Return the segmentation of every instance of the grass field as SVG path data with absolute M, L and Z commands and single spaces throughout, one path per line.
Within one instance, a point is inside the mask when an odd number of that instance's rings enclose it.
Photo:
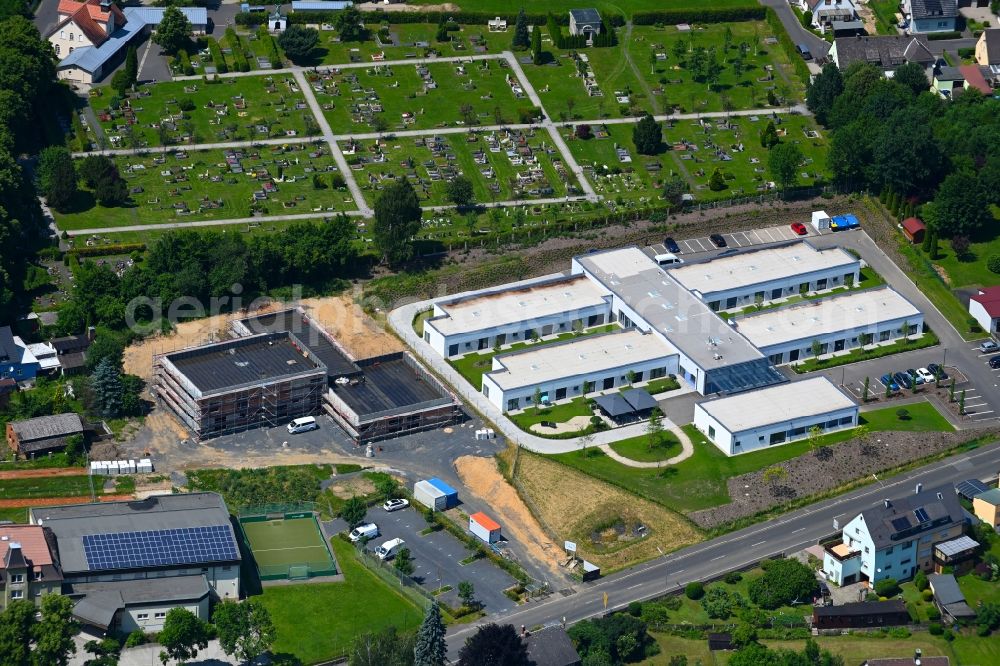
M 315 518 L 299 518 L 296 519 L 273 520 L 254 522 L 241 522 L 241 526 L 250 544 L 254 558 L 262 575 L 267 575 L 267 572 L 287 569 L 288 565 L 308 564 L 312 569 L 321 570 L 325 568 L 333 569 L 331 558 Z
M 663 552 L 672 551 L 701 540 L 701 532 L 681 516 L 662 506 L 635 496 L 619 488 L 538 455 L 522 453 L 518 462 L 517 477 L 520 491 L 528 496 L 541 522 L 554 532 L 557 538 L 575 541 L 581 555 L 598 564 L 607 572 L 637 561 L 647 560 Z M 633 526 L 639 524 L 648 527 L 648 536 L 640 539 L 623 538 L 616 530 L 621 526 Z M 558 494 L 551 491 L 556 487 L 563 489 Z
M 706 440 L 705 436 L 691 426 L 684 426 L 694 445 L 694 454 L 685 461 L 664 469 L 643 469 L 627 467 L 613 460 L 596 449 L 553 455 L 552 459 L 588 474 L 634 492 L 640 496 L 680 511 L 694 511 L 727 503 L 730 499 L 726 484 L 728 478 L 759 470 L 806 453 L 810 448 L 809 440 L 801 440 L 780 446 L 731 457 L 726 456 Z M 893 407 L 863 413 L 859 422 L 874 431 L 902 430 L 915 431 L 951 431 L 952 427 L 929 402 L 906 406 L 912 416 L 910 421 L 899 421 Z M 855 434 L 852 429 L 823 435 L 818 444 L 831 445 L 851 439 Z
M 616 15 L 631 16 L 633 12 L 662 10 L 667 9 L 681 10 L 701 8 L 705 5 L 694 0 L 630 0 L 624 3 L 605 0 L 599 0 L 588 5 L 600 10 L 603 16 L 608 17 Z M 501 0 L 464 0 L 456 3 L 462 10 L 491 13 L 496 12 L 509 13 L 513 11 L 511 3 Z M 564 13 L 572 9 L 581 7 L 579 3 L 568 0 L 551 0 L 545 4 L 544 10 L 553 13 Z M 711 5 L 715 7 L 733 7 L 756 6 L 744 0 L 718 0 Z M 416 0 L 413 5 L 435 4 L 435 0 Z
M 366 632 L 375 632 L 393 625 L 400 631 L 410 631 L 419 626 L 424 613 L 369 571 L 357 561 L 352 546 L 334 538 L 331 542 L 341 571 L 346 579 L 342 582 L 275 586 L 266 588 L 259 599 L 268 609 L 275 625 L 278 638 L 272 650 L 275 654 L 282 653 L 292 654 L 306 664 L 329 660 L 344 654 L 355 637 Z
M 103 96 L 91 98 L 91 104 L 98 116 L 110 147 L 131 147 L 160 146 L 175 143 L 200 143 L 271 138 L 286 135 L 314 135 L 320 132 L 293 77 L 287 74 L 276 74 L 223 79 L 217 84 L 207 84 L 200 81 L 179 81 L 140 86 L 138 96 L 127 101 L 135 122 L 129 120 L 124 109 L 114 110 L 109 108 L 112 93 L 109 88 L 99 88 Z M 194 105 L 190 111 L 183 111 L 180 105 L 188 100 Z
M 228 154 L 238 161 L 239 167 L 227 162 L 227 150 L 177 151 L 156 155 L 119 157 L 116 163 L 131 192 L 131 204 L 120 207 L 104 207 L 97 203 L 90 191 L 81 188 L 73 212 L 55 214 L 60 228 L 65 229 L 250 217 L 256 211 L 268 215 L 294 214 L 344 211 L 356 208 L 348 190 L 331 187 L 335 167 L 327 147 L 304 145 L 273 146 L 233 150 Z
M 645 435 L 621 440 L 610 445 L 616 453 L 632 460 L 643 462 L 656 462 L 672 457 L 680 452 L 679 442 L 676 436 L 670 432 L 663 432 L 659 440 L 654 446 L 650 447 L 649 437 Z
M 358 131 L 431 129 L 464 125 L 489 125 L 504 122 L 517 122 L 516 108 L 533 106 L 525 96 L 515 97 L 508 76 L 518 86 L 516 78 L 504 61 L 491 59 L 467 63 L 433 63 L 425 65 L 380 65 L 374 62 L 371 67 L 313 76 L 312 87 L 335 134 L 347 134 Z
M 510 49 L 513 27 L 506 33 L 490 33 L 485 24 L 473 25 L 460 25 L 458 31 L 449 32 L 450 40 L 444 43 L 436 41 L 437 25 L 425 23 L 389 23 L 393 15 L 388 13 L 381 24 L 368 23 L 368 28 L 373 31 L 371 39 L 363 42 L 338 42 L 336 32 L 323 30 L 320 34 L 320 44 L 315 56 L 324 64 L 337 64 L 351 62 L 372 62 L 372 55 L 383 54 L 386 61 L 429 56 L 432 52 L 444 57 L 470 55 L 481 52 L 476 49 L 477 45 L 484 46 L 487 53 L 496 53 Z M 382 45 L 376 44 L 373 33 L 383 27 L 388 28 L 392 41 L 384 40 Z
M 660 197 L 661 182 L 676 175 L 687 181 L 696 200 L 701 201 L 762 193 L 770 187 L 771 177 L 767 169 L 768 151 L 760 145 L 759 135 L 770 117 L 732 118 L 728 128 L 698 121 L 680 121 L 663 129 L 668 150 L 656 156 L 643 156 L 636 151 L 632 138 L 633 125 L 594 126 L 595 137 L 587 140 L 571 139 L 567 130 L 568 146 L 599 194 L 617 202 L 648 201 Z M 785 115 L 776 126 L 784 141 L 796 142 L 805 157 L 797 185 L 810 185 L 825 177 L 826 141 L 809 117 Z M 716 192 L 707 186 L 715 169 L 721 169 L 727 188 Z M 616 148 L 624 148 L 631 162 L 622 162 Z M 607 136 L 598 139 L 596 132 L 600 126 Z
M 591 416 L 593 412 L 584 398 L 579 397 L 564 403 L 556 404 L 540 409 L 531 406 L 518 414 L 510 415 L 511 420 L 523 430 L 529 431 L 532 425 L 546 421 L 558 423 L 562 423 L 578 416 Z
M 17 479 L 4 479 L 0 484 L 0 498 L 7 499 L 19 499 L 45 497 L 89 497 L 91 493 L 91 477 L 87 475 L 80 476 L 40 477 Z M 99 496 L 102 492 L 102 484 L 97 482 L 94 489 Z
M 27 523 L 28 519 L 28 507 L 21 507 L 19 508 L 0 508 L 0 521 L 7 520 L 16 523 Z

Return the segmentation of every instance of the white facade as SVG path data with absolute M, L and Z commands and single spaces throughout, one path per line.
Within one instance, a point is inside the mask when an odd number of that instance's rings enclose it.
M 424 322 L 424 339 L 437 353 L 446 358 L 531 339 L 535 336 L 541 337 L 609 323 L 610 308 L 606 292 L 584 277 L 544 282 L 512 289 L 504 288 L 481 292 L 469 297 L 435 303 L 432 317 Z
M 728 310 L 784 298 L 806 292 L 818 292 L 859 283 L 861 261 L 840 248 L 817 250 L 805 241 L 783 246 L 752 251 L 699 263 L 686 264 L 670 270 L 671 276 L 707 304 L 713 311 Z
M 210 599 L 206 596 L 199 601 L 182 603 L 140 606 L 130 606 L 118 612 L 115 617 L 116 622 L 115 629 L 121 633 L 126 634 L 138 629 L 146 633 L 160 632 L 163 628 L 167 612 L 173 608 L 184 608 L 206 622 L 210 619 L 209 614 Z
M 824 299 L 807 301 L 784 307 L 745 316 L 732 320 L 733 325 L 768 357 L 775 365 L 803 360 L 813 356 L 813 345 L 818 342 L 820 355 L 856 348 L 864 344 L 885 343 L 906 336 L 922 336 L 924 322 L 922 313 L 906 299 L 890 287 L 836 294 Z
M 180 576 L 189 576 L 204 575 L 210 587 L 217 597 L 222 600 L 239 600 L 240 567 L 236 563 L 229 565 L 211 565 L 203 566 L 171 567 L 167 569 L 155 570 L 148 569 L 136 571 L 110 571 L 97 574 L 78 573 L 64 576 L 67 583 L 93 583 L 151 579 L 156 580 Z
M 537 349 L 496 356 L 493 360 L 493 370 L 483 375 L 482 394 L 503 412 L 533 406 L 535 393 L 539 392 L 542 402 L 554 402 L 587 394 L 619 388 L 634 383 L 660 378 L 677 372 L 677 352 L 654 334 L 644 334 L 636 329 L 625 332 L 587 336 L 570 342 L 547 345 Z
M 981 289 L 969 299 L 968 311 L 984 331 L 992 335 L 1000 332 L 1000 315 L 991 314 L 991 310 L 995 312 L 1000 312 L 1000 288 Z
M 794 382 L 700 403 L 695 406 L 694 424 L 720 451 L 730 456 L 808 438 L 813 428 L 818 427 L 823 433 L 856 427 L 858 423 L 858 406 L 825 377 L 816 377 L 798 382 Z

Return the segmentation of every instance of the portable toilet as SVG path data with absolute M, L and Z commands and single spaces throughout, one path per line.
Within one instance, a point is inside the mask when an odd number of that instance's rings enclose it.
M 469 516 L 469 530 L 476 536 L 487 543 L 493 543 L 500 540 L 501 534 L 501 530 L 500 525 L 490 518 L 485 513 L 479 512 Z
M 427 482 L 444 494 L 445 500 L 445 509 L 450 508 L 457 505 L 458 501 L 458 491 L 439 479 L 435 478 L 431 478 Z

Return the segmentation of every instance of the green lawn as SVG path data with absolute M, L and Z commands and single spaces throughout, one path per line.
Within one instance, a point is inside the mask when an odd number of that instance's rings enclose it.
M 618 3 L 605 0 L 599 0 L 586 6 L 597 8 L 604 17 L 619 15 L 631 16 L 633 12 L 650 11 L 669 9 L 673 10 L 700 9 L 705 5 L 694 0 L 630 0 L 626 3 Z M 511 4 L 502 0 L 460 0 L 457 4 L 462 10 L 491 13 L 495 12 L 508 13 L 514 11 Z M 544 6 L 544 11 L 560 14 L 581 6 L 579 2 L 568 0 L 549 0 Z M 744 0 L 717 0 L 711 6 L 716 7 L 734 7 L 757 6 Z M 436 4 L 435 0 L 417 0 L 411 5 Z M 542 12 L 541 8 L 532 11 Z
M 125 109 L 111 109 L 109 105 L 114 93 L 107 87 L 98 88 L 101 94 L 90 98 L 91 105 L 97 113 L 109 147 L 139 147 L 164 145 L 164 137 L 171 143 L 198 143 L 273 138 L 292 134 L 301 136 L 319 134 L 319 129 L 292 75 L 275 73 L 266 75 L 222 79 L 216 84 L 207 84 L 201 81 L 173 81 L 139 86 L 138 95 L 127 100 L 135 120 L 130 119 Z M 179 104 L 188 99 L 195 105 L 191 111 L 182 111 Z
M 485 23 L 476 25 L 460 25 L 458 31 L 449 32 L 450 42 L 442 43 L 436 41 L 437 25 L 426 23 L 387 23 L 394 17 L 387 13 L 382 24 L 368 23 L 367 27 L 372 31 L 371 39 L 361 42 L 340 42 L 335 31 L 321 31 L 317 57 L 325 64 L 337 64 L 351 62 L 362 62 L 375 64 L 370 56 L 383 53 L 386 60 L 402 60 L 407 58 L 428 56 L 433 52 L 445 57 L 475 54 L 475 44 L 485 44 L 487 53 L 497 53 L 511 48 L 513 26 L 505 33 L 489 33 Z M 386 26 L 395 40 L 395 45 L 386 41 L 381 47 L 374 41 L 374 31 Z M 428 46 L 416 46 L 416 42 L 427 42 Z M 507 12 L 509 8 L 501 11 Z
M 424 613 L 369 571 L 357 560 L 352 546 L 335 537 L 331 542 L 345 580 L 339 583 L 315 583 L 267 587 L 259 599 L 268 609 L 274 622 L 278 638 L 273 648 L 274 653 L 290 653 L 306 664 L 329 660 L 344 654 L 355 637 L 365 632 L 376 632 L 388 626 L 394 626 L 401 631 L 410 631 L 419 626 Z
M 449 359 L 449 363 L 478 391 L 482 386 L 482 375 L 492 369 L 492 358 L 497 355 L 494 351 L 475 352 L 469 353 L 459 358 Z M 567 340 L 578 335 L 574 332 L 567 332 L 534 342 L 521 342 L 512 344 L 501 350 L 500 354 L 505 354 Z M 579 335 L 589 335 L 609 332 L 618 328 L 616 323 L 584 329 Z
M 116 158 L 119 170 L 132 192 L 130 204 L 120 207 L 104 207 L 97 203 L 89 190 L 81 189 L 73 212 L 55 214 L 60 228 L 69 229 L 250 217 L 257 211 L 265 215 L 293 214 L 344 211 L 356 208 L 348 190 L 331 188 L 334 163 L 326 146 L 293 145 L 283 146 L 274 145 L 231 151 L 239 160 L 239 173 L 228 161 L 224 150 L 182 151 L 159 154 Z M 255 193 L 262 193 L 265 198 L 255 199 Z M 318 175 L 320 187 L 313 181 Z
M 43 477 L 12 479 L 6 479 L 0 482 L 0 498 L 6 499 L 48 497 L 89 497 L 91 493 L 91 477 L 87 475 L 79 476 Z M 99 478 L 95 485 L 96 494 L 102 494 L 102 483 Z
M 1000 255 L 1000 236 L 992 240 L 971 243 L 968 253 L 959 259 L 947 241 L 939 242 L 939 251 L 934 263 L 943 268 L 954 288 L 973 286 L 992 286 L 1000 283 L 1000 275 L 989 270 L 987 266 L 988 260 L 991 256 Z
M 657 462 L 676 455 L 680 452 L 679 441 L 672 432 L 664 432 L 656 445 L 650 448 L 648 435 L 643 435 L 614 442 L 610 446 L 616 453 L 632 460 L 643 462 Z
M 791 368 L 797 373 L 801 374 L 823 369 L 844 365 L 934 346 L 939 343 L 938 336 L 931 331 L 926 331 L 921 337 L 915 340 L 898 340 L 891 344 L 864 348 L 858 347 L 845 354 L 819 359 L 812 358 L 792 364 Z
M 641 469 L 623 466 L 597 450 L 578 451 L 550 456 L 555 460 L 676 510 L 687 512 L 699 510 L 726 503 L 730 500 L 726 483 L 729 478 L 762 469 L 806 453 L 812 447 L 807 439 L 731 457 L 726 456 L 690 424 L 684 427 L 694 445 L 694 454 L 685 461 L 664 469 Z M 928 402 L 907 407 L 912 417 L 910 421 L 898 422 L 894 406 L 861 414 L 860 423 L 875 431 L 892 430 L 951 431 L 951 426 Z M 852 439 L 855 430 L 844 430 L 821 436 L 816 445 L 831 445 Z
M 529 407 L 519 414 L 509 415 L 512 421 L 523 430 L 529 431 L 532 425 L 546 421 L 562 423 L 578 416 L 585 416 L 589 417 L 594 413 L 587 403 L 587 400 L 582 397 L 578 397 L 565 403 L 556 404 L 540 409 Z
M 23 524 L 28 522 L 28 508 L 23 507 L 21 508 L 0 508 L 0 521 L 6 520 Z
M 918 248 L 907 242 L 901 236 L 897 240 L 899 250 L 909 265 L 902 267 L 924 294 L 941 312 L 966 340 L 974 340 L 983 336 L 982 331 L 974 332 L 970 331 L 970 322 L 975 323 L 971 318 L 966 307 L 957 298 L 949 285 L 944 282 L 931 263 Z

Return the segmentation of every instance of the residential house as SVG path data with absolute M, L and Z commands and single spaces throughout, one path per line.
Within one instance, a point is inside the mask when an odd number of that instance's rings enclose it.
M 963 534 L 964 514 L 953 486 L 948 485 L 924 491 L 919 483 L 914 494 L 894 499 L 885 499 L 874 507 L 864 510 L 843 526 L 840 540 L 826 544 L 822 571 L 826 578 L 839 585 L 845 585 L 860 581 L 867 581 L 872 584 L 884 579 L 907 580 L 919 570 L 929 571 L 933 569 L 933 549 L 936 544 L 957 538 Z
M 965 79 L 962 73 L 957 67 L 947 66 L 946 65 L 935 68 L 932 83 L 932 88 L 940 95 L 946 99 L 951 99 L 956 94 L 960 93 L 965 88 Z
M 900 626 L 909 624 L 911 620 L 904 601 L 900 599 L 878 602 L 861 602 L 836 605 L 814 607 L 812 625 L 815 629 L 834 629 L 891 626 Z
M 977 289 L 976 293 L 971 295 L 968 307 L 968 311 L 976 320 L 984 331 L 992 335 L 1000 332 L 1000 286 L 986 287 Z
M 867 659 L 864 663 L 868 666 L 950 666 L 950 657 L 942 656 L 923 657 L 920 648 L 916 649 L 914 657 L 894 658 L 883 658 Z
M 94 328 L 90 327 L 85 335 L 74 335 L 51 339 L 51 344 L 55 349 L 59 359 L 61 370 L 63 375 L 79 374 L 84 369 L 86 360 L 86 353 L 94 339 Z
M 954 622 L 973 619 L 976 615 L 975 611 L 968 605 L 964 594 L 961 590 L 954 575 L 950 574 L 930 574 L 928 579 L 935 603 L 941 612 L 944 619 L 948 622 Z
M 910 33 L 915 34 L 955 31 L 959 14 L 957 0 L 904 0 L 903 4 L 904 12 L 909 21 L 908 28 Z
M 82 435 L 84 431 L 83 423 L 78 415 L 73 412 L 55 415 L 38 417 L 21 421 L 7 422 L 6 435 L 8 445 L 16 455 L 27 458 L 65 448 L 68 438 L 75 435 Z
M 41 526 L 8 524 L 0 526 L 0 612 L 12 601 L 26 600 L 39 605 L 46 594 L 60 594 L 63 577 L 56 552 L 55 538 L 51 531 Z
M 992 88 L 987 80 L 986 75 L 990 75 L 992 79 L 992 74 L 988 68 L 981 67 L 977 65 L 971 64 L 959 66 L 958 68 L 964 79 L 964 90 L 974 88 L 986 96 L 993 96 L 994 92 Z
M 52 33 L 48 37 L 48 41 L 52 44 L 57 57 L 64 58 L 79 48 L 98 47 L 105 43 L 112 34 L 126 22 L 123 10 L 110 0 L 59 0 L 57 8 L 58 22 Z
M 41 369 L 41 365 L 21 338 L 13 334 L 12 329 L 8 326 L 0 327 L 0 378 L 11 378 L 18 382 L 33 380 Z
M 811 12 L 813 26 L 824 31 L 831 28 L 834 21 L 841 22 L 852 21 L 857 14 L 852 0 L 805 0 L 806 10 Z
M 588 37 L 588 40 L 601 33 L 602 23 L 601 18 L 597 10 L 593 8 L 575 9 L 569 11 L 570 18 L 569 31 L 570 35 L 584 35 Z
M 983 31 L 976 44 L 974 54 L 976 62 L 979 66 L 988 67 L 995 65 L 1000 65 L 1000 28 L 990 28 Z
M 880 68 L 884 74 L 889 75 L 902 64 L 913 62 L 918 63 L 924 68 L 930 82 L 936 58 L 930 51 L 928 39 L 925 35 L 860 36 L 836 38 L 829 55 L 842 71 L 855 62 L 867 62 Z
M 977 495 L 972 499 L 973 511 L 977 518 L 994 528 L 1000 526 L 1000 489 L 995 488 Z
M 74 616 L 90 629 L 102 632 L 126 634 L 138 629 L 147 633 L 162 630 L 167 611 L 182 606 L 207 621 L 211 600 L 240 599 L 240 553 L 228 511 L 221 497 L 214 493 L 189 493 L 151 497 L 143 500 L 32 508 L 28 511 L 31 524 L 44 526 L 54 533 L 64 580 L 63 592 L 74 600 Z
M 942 573 L 946 571 L 961 575 L 972 569 L 976 557 L 979 552 L 980 544 L 968 536 L 963 535 L 954 539 L 935 544 L 933 557 L 935 573 Z
M 529 660 L 538 666 L 580 666 L 581 659 L 565 629 L 559 626 L 550 626 L 537 631 L 524 633 L 523 639 L 526 644 Z

